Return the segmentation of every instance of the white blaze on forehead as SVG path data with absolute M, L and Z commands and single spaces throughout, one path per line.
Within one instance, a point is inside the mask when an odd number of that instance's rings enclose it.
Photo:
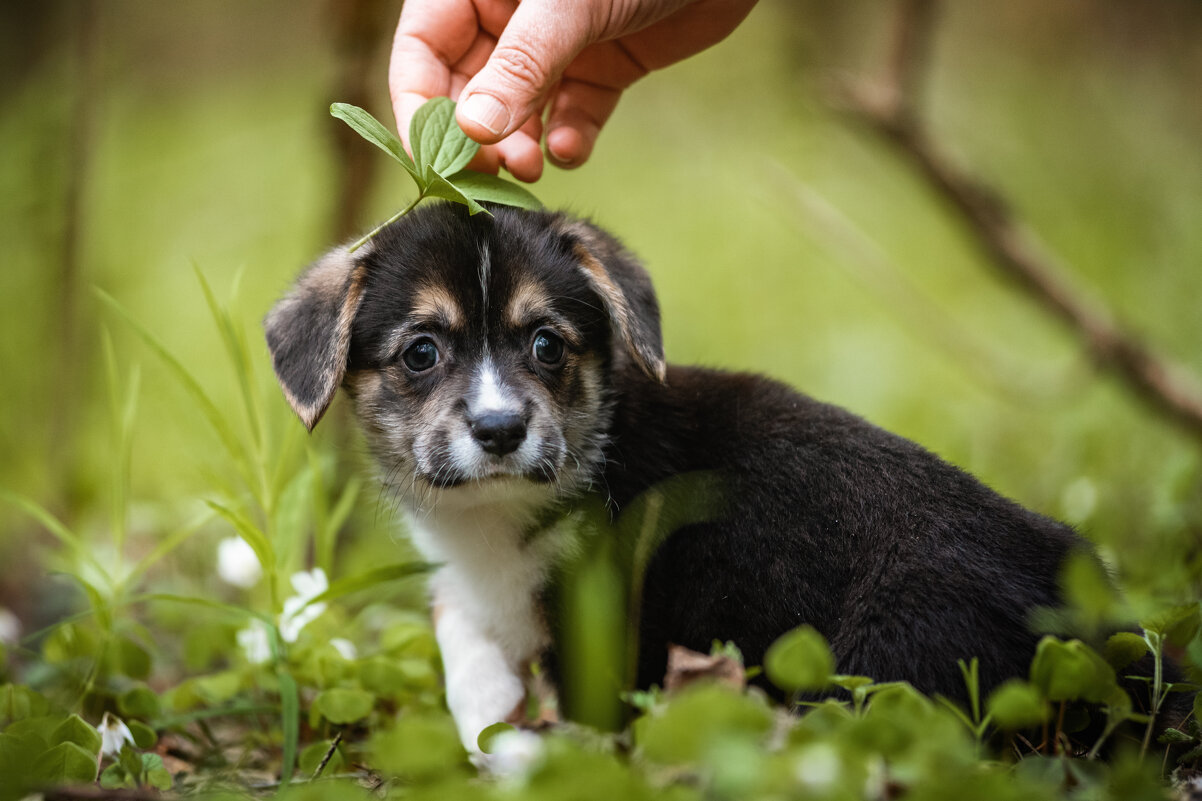
M 476 416 L 491 412 L 515 412 L 521 410 L 521 403 L 512 394 L 503 382 L 491 360 L 486 359 L 482 363 L 473 380 L 472 393 L 469 402 L 469 415 Z

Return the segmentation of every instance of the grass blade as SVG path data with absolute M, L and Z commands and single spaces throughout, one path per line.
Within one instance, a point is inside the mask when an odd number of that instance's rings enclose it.
M 273 610 L 278 610 L 280 606 L 278 586 L 278 573 L 274 549 L 270 539 L 246 516 L 215 501 L 206 499 L 205 503 L 233 526 L 236 532 L 250 545 L 269 580 L 269 588 Z
M 281 773 L 281 786 L 285 787 L 290 783 L 295 771 L 299 739 L 300 709 L 298 684 L 281 662 L 277 670 L 280 691 L 281 709 L 281 721 L 283 737 L 283 749 Z
M 198 266 L 194 264 L 193 268 L 212 317 L 216 323 L 237 378 L 250 431 L 257 454 L 261 455 L 263 451 L 263 429 L 253 382 L 253 367 L 248 350 L 245 337 L 239 326 L 235 325 L 228 309 L 221 306 L 217 300 L 208 281 Z
M 118 302 L 103 290 L 95 289 L 97 296 L 122 318 L 148 347 L 157 354 L 200 408 L 202 413 L 245 478 L 251 484 L 246 453 L 239 439 L 226 421 L 224 416 L 196 379 L 170 351 L 147 329 L 139 322 Z
M 173 532 L 157 544 L 152 551 L 138 561 L 123 579 L 123 585 L 128 586 L 151 568 L 155 564 L 189 539 L 214 517 L 211 509 Z
M 394 581 L 414 576 L 427 574 L 436 568 L 437 564 L 415 561 L 395 564 L 373 569 L 357 575 L 333 581 L 325 592 L 311 599 L 307 605 L 322 602 L 327 602 L 347 595 Z
M 89 564 L 111 585 L 112 579 L 101 563 L 93 556 L 84 542 L 52 514 L 37 503 L 4 489 L 0 488 L 0 499 L 15 506 L 40 524 L 44 529 L 72 551 L 73 555 Z

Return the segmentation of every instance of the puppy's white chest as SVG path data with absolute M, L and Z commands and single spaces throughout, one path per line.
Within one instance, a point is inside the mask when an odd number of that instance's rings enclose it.
M 473 750 L 476 737 L 484 727 L 508 718 L 525 697 L 523 675 L 528 661 L 538 656 L 549 644 L 549 634 L 537 599 L 555 558 L 553 543 L 546 538 L 528 536 L 538 513 L 548 502 L 540 487 L 493 501 L 462 493 L 446 493 L 429 514 L 411 516 L 413 541 L 425 559 L 442 564 L 430 583 L 435 612 L 436 634 L 443 657 L 448 703 L 466 746 Z
M 522 533 L 493 516 L 483 515 L 473 520 L 457 521 L 467 527 L 456 531 L 431 531 L 420 537 L 439 538 L 438 548 L 419 547 L 428 560 L 443 562 L 431 582 L 432 599 L 441 612 L 452 605 L 476 623 L 483 634 L 497 642 L 516 667 L 517 663 L 532 658 L 547 645 L 546 629 L 537 600 L 549 567 L 549 559 L 536 548 L 522 541 Z

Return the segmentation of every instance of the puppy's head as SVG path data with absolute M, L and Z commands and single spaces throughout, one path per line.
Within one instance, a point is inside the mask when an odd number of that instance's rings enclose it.
M 308 269 L 268 316 L 265 326 L 276 374 L 291 406 L 312 430 L 341 385 L 347 388 L 385 475 L 404 494 L 504 477 L 557 485 L 568 491 L 585 483 L 601 464 L 612 373 L 630 363 L 655 380 L 663 380 L 664 368 L 658 309 L 648 275 L 612 238 L 591 225 L 558 215 L 496 207 L 493 216 L 470 216 L 458 206 L 443 204 L 424 207 L 391 225 L 355 254 L 338 247 Z

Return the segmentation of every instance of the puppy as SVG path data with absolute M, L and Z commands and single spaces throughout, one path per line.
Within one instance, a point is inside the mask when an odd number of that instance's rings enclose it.
M 1027 670 L 1037 639 L 1028 622 L 1033 609 L 1059 605 L 1058 573 L 1068 553 L 1086 546 L 1068 527 L 1018 506 L 915 444 L 766 378 L 665 365 L 656 299 L 648 275 L 614 238 L 592 225 L 563 215 L 495 207 L 490 215 L 469 216 L 459 205 L 428 205 L 392 224 L 354 254 L 337 247 L 308 269 L 268 316 L 265 333 L 286 399 L 311 430 L 342 385 L 351 397 L 384 483 L 409 513 L 413 542 L 426 559 L 442 564 L 430 581 L 449 704 L 465 746 L 475 751 L 478 732 L 520 707 L 527 664 L 555 647 L 541 597 L 566 545 L 557 537 L 538 535 L 594 492 L 615 516 L 650 486 L 694 471 L 718 476 L 725 501 L 720 515 L 670 533 L 647 565 L 639 627 L 638 684 L 662 683 L 669 642 L 707 652 L 714 640 L 734 642 L 753 666 L 777 637 L 802 623 L 811 624 L 829 640 L 841 673 L 908 681 L 924 692 L 965 696 L 957 659 L 980 658 L 981 691 Z

